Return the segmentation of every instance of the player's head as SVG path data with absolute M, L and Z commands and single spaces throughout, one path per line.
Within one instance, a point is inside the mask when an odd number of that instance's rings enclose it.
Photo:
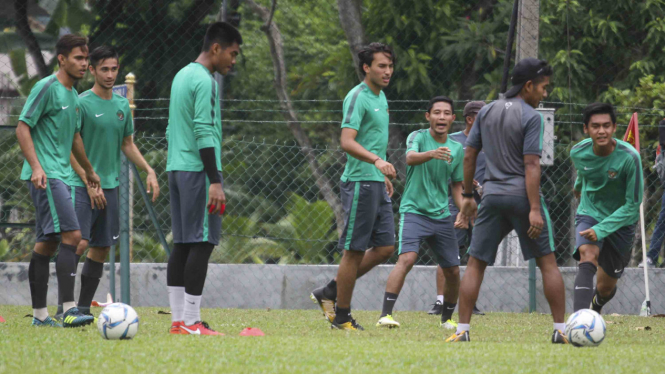
M 374 85 L 382 89 L 387 87 L 393 74 L 394 69 L 395 57 L 394 53 L 391 47 L 382 43 L 375 42 L 363 47 L 358 53 L 359 63 L 360 69 L 368 80 Z
M 552 67 L 546 61 L 533 58 L 526 58 L 519 61 L 514 68 L 511 80 L 513 86 L 506 92 L 505 97 L 510 98 L 519 95 L 528 104 L 535 108 L 543 99 L 547 97 L 547 87 L 550 82 L 550 77 L 553 73 Z
M 206 32 L 203 45 L 202 52 L 208 54 L 212 62 L 215 71 L 225 76 L 235 65 L 242 39 L 240 32 L 234 27 L 228 23 L 224 22 L 217 22 L 210 25 Z
M 482 101 L 469 101 L 465 106 L 463 111 L 463 115 L 465 119 L 465 124 L 470 127 L 474 122 L 477 115 L 481 108 L 485 106 L 485 103 Z
M 584 132 L 590 136 L 594 144 L 600 146 L 604 146 L 610 144 L 616 130 L 616 115 L 612 106 L 606 103 L 591 103 L 584 110 L 583 116 L 584 124 Z
M 77 80 L 82 78 L 85 74 L 88 64 L 88 53 L 87 38 L 85 37 L 73 34 L 66 34 L 59 39 L 56 44 L 56 55 L 60 69 L 64 70 L 71 78 Z
M 119 56 L 114 47 L 104 45 L 94 49 L 89 55 L 90 61 L 89 70 L 95 79 L 95 83 L 106 89 L 111 89 L 115 83 L 119 70 Z
M 453 100 L 445 96 L 436 96 L 430 100 L 426 114 L 426 118 L 430 124 L 430 127 L 433 132 L 439 135 L 443 135 L 448 133 L 456 117 L 454 113 L 454 104 Z

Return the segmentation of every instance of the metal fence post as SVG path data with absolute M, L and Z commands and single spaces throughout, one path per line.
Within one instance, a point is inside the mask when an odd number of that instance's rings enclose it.
M 119 188 L 120 202 L 120 239 L 119 243 L 120 253 L 121 275 L 121 301 L 126 304 L 130 304 L 130 229 L 130 216 L 129 212 L 131 208 L 129 196 L 130 192 L 129 183 L 129 162 L 123 154 L 122 157 L 122 163 L 120 176 L 119 180 L 120 184 Z

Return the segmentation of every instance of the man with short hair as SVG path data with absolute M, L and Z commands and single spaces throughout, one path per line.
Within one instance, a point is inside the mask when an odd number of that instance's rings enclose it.
M 399 327 L 400 325 L 393 317 L 393 308 L 404 283 L 406 276 L 415 264 L 422 242 L 428 242 L 445 277 L 444 298 L 441 325 L 446 328 L 455 329 L 457 324 L 451 319 L 456 306 L 459 287 L 459 268 L 460 260 L 455 231 L 455 225 L 448 207 L 448 196 L 452 198 L 457 206 L 461 206 L 461 197 L 463 174 L 463 145 L 447 134 L 455 119 L 453 100 L 444 96 L 437 96 L 430 100 L 425 116 L 431 126 L 427 129 L 418 130 L 408 135 L 406 152 L 407 172 L 406 186 L 401 200 L 398 240 L 399 260 L 388 277 L 381 315 L 376 327 Z M 459 213 L 460 228 L 468 224 L 468 219 Z M 451 189 L 449 193 L 448 184 L 451 180 Z
M 389 180 L 397 176 L 393 165 L 386 161 L 389 129 L 389 115 L 388 104 L 383 90 L 388 86 L 394 70 L 395 56 L 390 46 L 380 43 L 371 43 L 358 53 L 360 67 L 365 75 L 364 80 L 347 94 L 343 106 L 344 117 L 342 122 L 341 147 L 347 154 L 347 162 L 341 180 L 341 200 L 344 212 L 344 227 L 337 246 L 344 251 L 336 277 L 325 286 L 315 289 L 310 296 L 314 302 L 318 303 L 333 328 L 345 330 L 364 330 L 351 316 L 351 299 L 356 280 L 377 265 L 387 260 L 393 254 L 395 236 L 391 198 L 394 188 Z
M 450 138 L 465 146 L 467 138 L 472 127 L 478 112 L 486 104 L 482 101 L 470 101 L 464 106 L 463 115 L 465 123 L 465 130 L 449 134 Z M 437 299 L 428 314 L 437 315 L 441 315 L 443 311 L 445 279 L 442 267 L 437 267 L 436 279 Z M 482 185 L 485 179 L 485 153 L 481 151 L 478 155 L 477 160 L 476 171 L 474 177 L 474 199 L 480 204 Z M 470 223 L 463 227 L 456 227 L 455 231 L 461 257 L 465 255 L 472 236 L 473 227 Z M 449 197 L 449 210 L 454 222 L 456 222 L 459 211 L 453 200 L 452 196 Z M 473 313 L 479 315 L 485 315 L 474 306 Z
M 133 141 L 133 123 L 129 100 L 112 92 L 119 70 L 119 56 L 115 49 L 109 46 L 100 46 L 90 53 L 89 70 L 95 80 L 93 88 L 80 94 L 79 98 L 81 109 L 81 136 L 91 163 L 101 179 L 100 185 L 95 188 L 89 188 L 84 170 L 72 155 L 71 162 L 73 169 L 70 179 L 70 185 L 75 190 L 72 195 L 81 232 L 82 239 L 77 248 L 77 257 L 81 256 L 90 245 L 82 270 L 80 295 L 77 306 L 82 313 L 89 314 L 92 301 L 103 273 L 103 266 L 111 246 L 116 244 L 119 237 L 119 214 L 118 191 L 121 162 L 121 152 L 147 174 L 146 184 L 148 193 L 153 192 L 153 202 L 159 194 L 159 187 L 154 170 L 147 163 Z M 58 314 L 62 311 L 60 304 Z
M 39 81 L 33 87 L 19 118 L 16 134 L 25 159 L 20 179 L 27 181 L 35 209 L 35 245 L 28 271 L 33 310 L 32 326 L 71 327 L 83 326 L 92 322 L 94 318 L 83 314 L 77 309 L 74 297 L 74 286 L 77 268 L 76 248 L 82 238 L 71 196 L 71 189 L 68 184 L 71 172 L 70 153 L 74 156 L 81 165 L 90 188 L 97 188 L 100 181 L 86 155 L 80 133 L 80 104 L 74 84 L 85 75 L 88 63 L 87 38 L 67 33 L 56 42 L 56 54 L 59 66 L 58 72 Z M 57 250 L 58 254 L 56 261 L 56 273 L 58 280 L 58 295 L 62 299 L 64 312 L 62 325 L 50 317 L 47 310 L 47 296 L 50 258 Z
M 487 167 L 482 204 L 479 210 L 470 247 L 468 264 L 461 283 L 459 306 L 459 321 L 456 333 L 449 337 L 446 342 L 470 342 L 469 332 L 472 310 L 477 299 L 487 264 L 495 260 L 499 244 L 508 233 L 514 229 L 518 235 L 524 260 L 534 259 L 541 271 L 544 291 L 552 312 L 554 327 L 551 342 L 559 344 L 569 343 L 564 335 L 565 291 L 562 277 L 556 262 L 553 235 L 549 214 L 540 193 L 540 159 L 542 152 L 544 124 L 542 115 L 534 109 L 546 95 L 552 69 L 545 61 L 532 58 L 526 58 L 518 62 L 513 71 L 512 81 L 513 87 L 506 93 L 505 97 L 487 105 L 479 113 L 467 140 L 464 164 L 464 196 L 461 213 L 474 218 L 478 209 L 473 194 L 473 182 L 478 153 L 483 149 L 486 154 Z
M 218 86 L 213 75 L 214 71 L 226 76 L 235 65 L 242 39 L 238 30 L 228 23 L 216 22 L 208 27 L 201 52 L 196 60 L 186 66 L 177 73 L 172 82 L 167 133 L 168 147 L 167 169 L 169 181 L 174 249 L 169 258 L 167 269 L 167 281 L 172 317 L 171 334 L 224 335 L 213 330 L 201 320 L 200 305 L 210 256 L 221 235 L 221 215 L 225 209 L 226 198 L 222 188 L 221 155 L 222 129 Z
M 617 290 L 616 284 L 629 262 L 643 194 L 643 182 L 641 160 L 639 153 L 628 143 L 614 138 L 616 127 L 616 116 L 611 105 L 604 103 L 594 103 L 587 106 L 584 111 L 584 131 L 590 138 L 581 141 L 571 149 L 570 156 L 577 171 L 577 178 L 574 185 L 574 194 L 580 201 L 576 217 L 576 248 L 573 257 L 580 262 L 575 280 L 574 293 L 574 311 L 591 307 L 595 311 L 600 313 L 603 306 L 613 298 Z M 595 291 L 593 285 L 594 275 L 597 275 Z

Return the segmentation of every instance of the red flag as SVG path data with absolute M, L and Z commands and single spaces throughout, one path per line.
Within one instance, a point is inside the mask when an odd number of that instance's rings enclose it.
M 625 134 L 623 140 L 629 143 L 639 152 L 640 150 L 639 134 L 638 125 L 638 116 L 635 111 L 632 116 Z

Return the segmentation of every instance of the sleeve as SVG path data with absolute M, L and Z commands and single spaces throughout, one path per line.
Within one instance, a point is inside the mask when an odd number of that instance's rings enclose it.
M 210 76 L 210 79 L 201 79 L 197 82 L 193 82 L 195 99 L 194 102 L 194 133 L 198 149 L 209 148 L 215 146 L 214 129 L 214 125 L 215 115 L 214 106 L 219 104 L 215 101 L 216 93 L 216 83 Z
M 574 190 L 577 191 L 582 191 L 583 184 L 582 179 L 578 174 L 575 181 L 574 186 Z
M 466 146 L 470 146 L 478 150 L 482 150 L 481 127 L 481 113 L 479 112 L 470 131 L 466 141 Z
M 414 131 L 407 137 L 407 141 L 406 143 L 407 147 L 406 152 L 407 153 L 411 151 L 420 152 L 420 139 L 421 141 L 420 131 Z
M 542 114 L 537 111 L 537 115 L 532 116 L 527 122 L 525 128 L 523 151 L 523 155 L 535 155 L 542 156 L 542 151 L 544 128 L 544 122 Z
M 342 123 L 341 128 L 350 128 L 359 131 L 360 126 L 365 113 L 365 106 L 362 99 L 360 95 L 362 91 L 361 89 L 357 89 L 353 94 L 349 94 L 344 101 L 343 107 L 344 115 Z
M 46 112 L 50 98 L 50 85 L 46 84 L 43 84 L 34 86 L 30 93 L 19 117 L 19 121 L 25 122 L 29 127 L 33 128 L 37 124 L 39 120 Z
M 464 156 L 464 151 L 462 147 L 459 147 L 456 153 L 455 158 L 453 161 L 456 165 L 454 166 L 451 178 L 452 182 L 460 182 L 464 180 L 464 166 L 463 168 L 464 160 L 463 162 Z
M 632 157 L 624 165 L 624 171 L 626 174 L 626 183 L 625 204 L 592 228 L 597 233 L 598 240 L 602 240 L 620 228 L 628 224 L 633 223 L 634 218 L 639 215 L 638 211 L 643 197 L 643 175 L 640 156 L 635 151 L 629 151 Z
M 127 105 L 125 105 L 125 112 L 127 113 L 125 117 L 125 125 L 123 137 L 127 137 L 133 134 L 134 133 L 133 118 L 131 108 L 128 102 L 127 101 Z M 168 128 L 167 126 L 167 130 L 168 132 Z

